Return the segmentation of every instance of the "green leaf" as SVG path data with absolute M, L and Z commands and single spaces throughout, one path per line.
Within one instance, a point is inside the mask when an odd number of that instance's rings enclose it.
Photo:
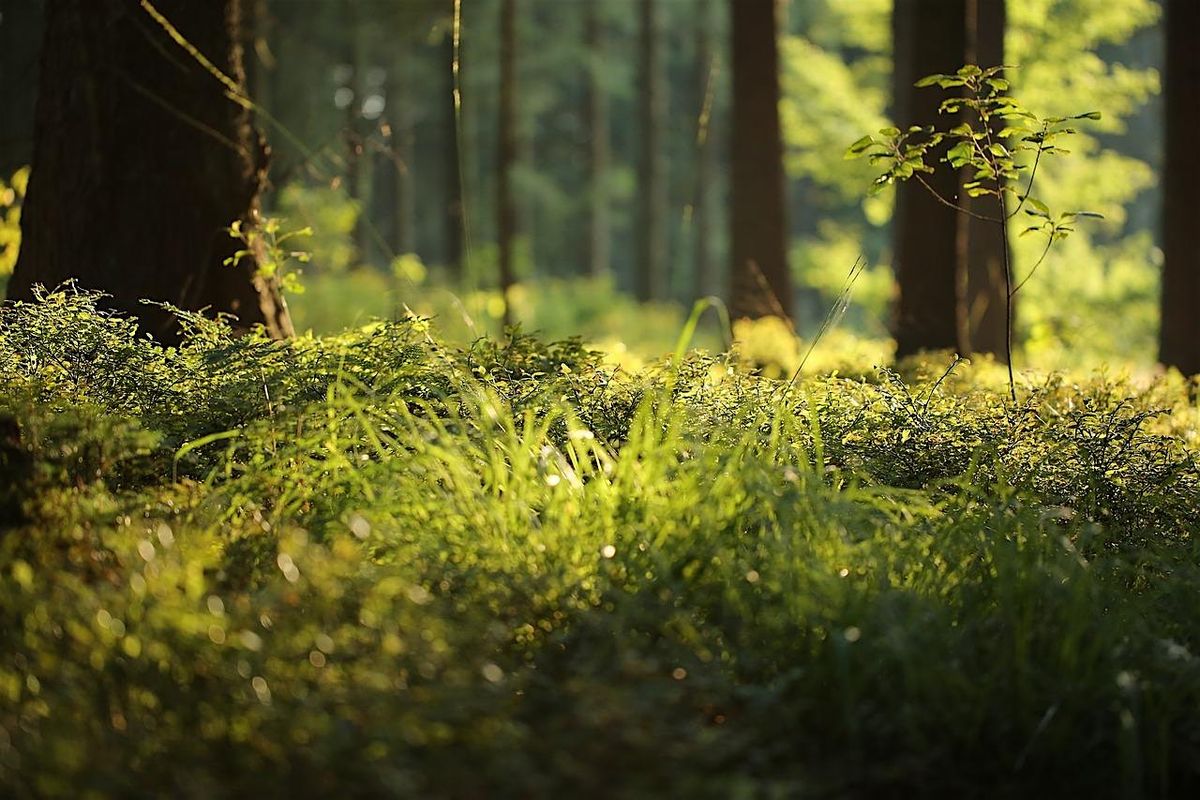
M 869 147 L 877 143 L 873 136 L 868 135 L 861 138 L 849 146 L 844 155 L 845 160 L 849 160 L 861 157 Z

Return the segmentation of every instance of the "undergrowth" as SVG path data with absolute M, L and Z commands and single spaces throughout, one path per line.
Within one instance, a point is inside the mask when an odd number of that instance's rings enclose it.
M 444 348 L 424 319 L 377 323 L 337 336 L 276 343 L 180 312 L 188 334 L 179 349 L 161 349 L 85 295 L 66 292 L 0 310 L 0 790 L 6 797 L 279 796 L 589 797 L 1186 796 L 1200 787 L 1200 611 L 1195 601 L 1200 503 L 1196 410 L 1179 380 L 1137 388 L 1114 379 L 1053 377 L 1022 388 L 1018 405 L 971 367 L 934 361 L 850 378 L 804 378 L 792 387 L 740 370 L 737 358 L 696 353 L 631 374 L 610 367 L 576 340 L 548 344 L 520 335 L 463 349 Z

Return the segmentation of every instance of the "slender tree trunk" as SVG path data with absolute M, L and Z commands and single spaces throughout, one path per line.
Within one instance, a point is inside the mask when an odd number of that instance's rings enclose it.
M 772 316 L 792 318 L 792 290 L 786 251 L 787 242 L 783 150 L 778 109 L 780 95 L 778 69 L 776 0 L 731 0 L 733 104 L 732 115 L 732 250 L 730 312 L 734 318 Z
M 228 97 L 225 85 L 180 47 L 135 0 L 50 0 L 47 9 L 36 123 L 32 177 L 22 216 L 22 250 L 8 289 L 11 299 L 30 299 L 36 284 L 54 287 L 69 279 L 110 294 L 106 305 L 139 318 L 144 329 L 163 340 L 174 340 L 179 332 L 170 312 L 138 302 L 143 298 L 167 301 L 184 308 L 234 313 L 243 325 L 263 324 L 273 336 L 289 336 L 292 326 L 276 285 L 257 275 L 257 260 L 248 257 L 232 268 L 222 263 L 242 246 L 225 231 L 236 220 L 249 229 L 257 224 L 259 195 L 265 178 L 268 149 L 252 125 L 251 112 Z M 244 80 L 240 41 L 241 5 L 239 0 L 158 0 L 156 7 L 218 70 L 240 85 Z
M 444 237 L 444 255 L 447 268 L 452 278 L 460 280 L 464 277 L 463 253 L 465 240 L 461 153 L 460 148 L 462 132 L 459 126 L 459 116 L 455 101 L 456 89 L 454 73 L 456 55 L 452 34 L 448 34 L 444 43 L 446 87 L 444 94 L 445 132 L 445 143 L 443 151 L 445 159 L 446 199 Z
M 1200 375 L 1200 240 L 1197 236 L 1200 219 L 1194 190 L 1200 182 L 1200 153 L 1195 145 L 1196 133 L 1200 128 L 1200 51 L 1196 46 L 1195 36 L 1200 27 L 1200 4 L 1192 0 L 1167 0 L 1164 28 L 1166 32 L 1165 105 L 1165 149 L 1163 171 L 1163 240 L 1164 258 L 1159 359 L 1165 366 L 1178 368 L 1185 375 Z
M 511 181 L 512 171 L 516 160 L 517 144 L 514 99 L 515 90 L 516 0 L 501 0 L 500 37 L 500 87 L 498 124 L 499 138 L 497 186 L 497 221 L 500 289 L 504 300 L 504 324 L 509 326 L 513 322 L 509 305 L 509 290 L 514 282 L 513 249 L 516 232 L 516 213 Z
M 958 212 L 939 203 L 918 181 L 907 181 L 899 184 L 893 225 L 895 269 L 899 291 L 894 330 L 898 359 L 923 350 L 946 349 L 967 353 L 967 343 L 959 340 L 958 263 Z M 965 12 L 963 0 L 895 0 L 893 18 L 895 50 L 894 93 L 897 126 L 944 124 L 945 118 L 937 113 L 943 95 L 935 90 L 914 88 L 913 82 L 928 74 L 953 72 L 961 67 L 965 51 Z M 959 176 L 951 170 L 939 168 L 936 172 L 923 176 L 932 189 L 948 200 L 957 199 Z M 938 152 L 930 162 L 941 158 Z
M 959 338 L 968 353 L 990 353 L 1003 360 L 1006 349 L 1006 284 L 1004 271 L 1005 249 L 1009 247 L 1006 227 L 960 214 L 958 218 L 957 256 L 959 263 L 959 296 L 960 322 Z M 1006 24 L 1006 0 L 966 0 L 966 30 L 967 48 L 963 62 L 987 68 L 1004 64 L 1004 39 Z M 994 197 L 971 198 L 960 189 L 958 202 L 965 208 L 986 216 L 995 217 L 997 213 Z M 993 133 L 1003 128 L 1001 119 L 993 123 Z M 973 175 L 963 172 L 960 182 L 972 181 Z
M 410 101 L 410 60 L 404 48 L 397 48 L 394 56 L 392 73 L 388 82 L 386 104 L 391 129 L 390 162 L 390 174 L 392 178 L 393 205 L 392 248 L 397 255 L 414 252 L 412 236 L 413 188 L 413 156 L 415 143 L 412 123 L 408 108 Z
M 366 253 L 365 242 L 366 217 L 369 212 L 368 194 L 364 183 L 364 167 L 369 159 L 364 159 L 364 142 L 361 110 L 364 98 L 364 59 L 361 36 L 361 23 L 358 0 L 343 0 L 345 51 L 344 55 L 349 71 L 348 88 L 350 92 L 350 101 L 345 109 L 344 131 L 346 148 L 345 189 L 347 196 L 356 208 L 357 213 L 351 235 L 352 255 L 350 262 L 351 269 L 356 269 L 364 265 Z
M 605 68 L 605 38 L 599 3 L 588 2 L 585 11 L 585 40 L 588 62 L 588 79 L 586 116 L 589 135 L 588 163 L 589 167 L 589 243 L 588 268 L 590 276 L 599 277 L 609 275 L 611 258 L 609 200 L 607 183 L 610 154 L 608 95 L 603 79 Z
M 661 10 L 658 0 L 640 0 L 639 75 L 641 90 L 639 101 L 640 133 L 638 217 L 637 224 L 637 273 L 635 281 L 635 292 L 638 299 L 644 301 L 660 299 L 666 296 L 668 281 L 668 267 L 665 217 L 667 205 L 666 166 L 662 146 L 662 136 L 666 114 L 666 95 L 662 65 L 662 33 Z
M 695 243 L 694 260 L 693 297 L 698 298 L 718 293 L 712 249 L 711 227 L 715 219 L 712 208 L 713 182 L 717 169 L 712 120 L 712 109 L 714 90 L 712 84 L 715 79 L 713 37 L 713 0 L 697 0 L 696 39 L 696 82 L 699 92 L 700 117 L 698 121 L 694 211 L 693 215 Z

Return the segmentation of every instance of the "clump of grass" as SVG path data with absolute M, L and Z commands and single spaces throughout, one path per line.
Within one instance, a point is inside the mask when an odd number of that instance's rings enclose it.
M 5 465 L 20 512 L 0 538 L 0 785 L 9 797 L 71 795 L 518 796 L 812 796 L 1001 794 L 1181 795 L 1197 788 L 1200 739 L 1196 533 L 1200 528 L 1194 424 L 1183 387 L 1164 383 L 1141 391 L 1111 380 L 1052 378 L 1014 408 L 965 367 L 910 384 L 886 369 L 867 379 L 803 378 L 791 387 L 739 371 L 731 360 L 695 353 L 634 375 L 612 370 L 575 340 L 548 345 L 522 335 L 461 350 L 443 347 L 422 319 L 377 323 L 336 337 L 276 343 L 185 314 L 190 336 L 175 350 L 139 338 L 130 322 L 96 311 L 93 296 L 64 292 L 0 311 L 0 413 L 19 428 Z

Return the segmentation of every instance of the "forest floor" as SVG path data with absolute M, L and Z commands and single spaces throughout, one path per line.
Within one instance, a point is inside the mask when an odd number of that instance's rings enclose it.
M 1018 402 L 972 367 L 937 361 L 849 378 L 809 377 L 790 385 L 740 371 L 728 357 L 692 352 L 633 373 L 613 369 L 574 341 L 546 344 L 528 338 L 447 349 L 423 320 L 379 323 L 338 336 L 271 343 L 188 316 L 185 345 L 167 351 L 135 336 L 131 323 L 97 313 L 85 295 L 0 310 L 0 792 L 6 796 L 589 797 L 1187 796 L 1200 787 L 1200 414 L 1177 378 L 1139 387 L 1095 376 L 1022 379 Z

